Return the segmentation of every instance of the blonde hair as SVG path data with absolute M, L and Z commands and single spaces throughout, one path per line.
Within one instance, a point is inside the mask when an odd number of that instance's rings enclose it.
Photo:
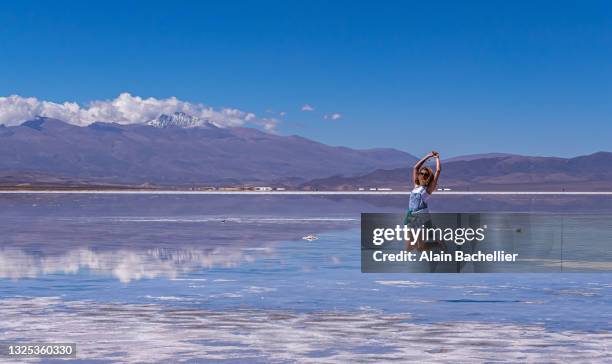
M 419 174 L 417 176 L 416 181 L 415 181 L 417 185 L 426 186 L 427 186 L 432 182 L 433 178 L 433 172 L 432 168 L 426 166 L 422 166 L 419 170 L 418 172 Z M 429 174 L 425 183 L 426 184 L 422 184 L 421 182 L 422 178 L 420 175 L 420 172 L 424 170 L 426 170 L 428 173 Z

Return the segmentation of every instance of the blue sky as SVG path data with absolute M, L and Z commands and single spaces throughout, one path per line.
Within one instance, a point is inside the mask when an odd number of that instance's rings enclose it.
M 605 2 L 524 1 L 396 2 L 315 1 L 153 2 L 5 1 L 0 16 L 0 97 L 15 94 L 57 102 L 113 99 L 123 92 L 144 97 L 166 98 L 171 96 L 216 107 L 230 107 L 283 120 L 276 130 L 282 134 L 297 134 L 330 144 L 361 148 L 393 147 L 419 155 L 435 148 L 445 156 L 489 152 L 507 152 L 537 155 L 571 156 L 612 149 L 612 10 Z M 341 113 L 340 120 L 323 119 L 325 114 Z M 313 112 L 300 111 L 304 103 L 314 106 Z

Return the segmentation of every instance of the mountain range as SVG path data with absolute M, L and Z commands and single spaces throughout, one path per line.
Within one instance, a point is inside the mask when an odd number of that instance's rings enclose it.
M 542 157 L 534 157 L 511 155 L 496 155 L 477 158 L 456 158 L 442 162 L 442 171 L 439 182 L 439 187 L 460 190 L 499 191 L 608 191 L 612 190 L 612 152 L 599 152 L 594 154 L 572 158 Z M 358 176 L 335 176 L 314 180 L 300 186 L 304 189 L 337 190 L 354 190 L 360 188 L 390 188 L 396 190 L 407 190 L 412 188 L 412 169 L 408 167 L 391 169 L 381 169 Z
M 373 149 L 361 150 L 327 145 L 298 136 L 282 136 L 246 127 L 219 127 L 209 120 L 199 119 L 184 113 L 160 116 L 146 123 L 125 125 L 111 122 L 98 122 L 82 127 L 51 118 L 40 117 L 9 127 L 0 124 L 0 186 L 32 185 L 45 186 L 137 186 L 168 187 L 269 185 L 310 190 L 349 190 L 379 188 L 406 190 L 411 188 L 411 167 L 418 159 L 412 155 L 395 149 Z M 534 157 L 500 153 L 468 155 L 444 160 L 439 187 L 462 190 L 612 190 L 612 153 L 601 152 L 573 158 Z
M 358 150 L 342 147 L 333 147 L 297 136 L 281 136 L 245 127 L 220 128 L 211 122 L 180 113 L 163 115 L 147 123 L 124 125 L 116 123 L 96 122 L 85 127 L 76 126 L 56 119 L 40 117 L 9 127 L 0 125 L 0 185 L 29 184 L 65 184 L 76 185 L 87 184 L 156 185 L 160 186 L 233 185 L 271 183 L 292 186 L 314 179 L 339 174 L 350 176 L 366 173 L 379 168 L 394 168 L 412 164 L 417 158 L 407 153 L 392 149 L 378 149 Z

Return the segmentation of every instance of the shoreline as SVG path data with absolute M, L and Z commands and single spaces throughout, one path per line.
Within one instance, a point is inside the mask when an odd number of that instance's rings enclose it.
M 160 190 L 114 189 L 102 189 L 98 190 L 90 189 L 47 189 L 43 190 L 17 189 L 0 189 L 0 194 L 148 194 L 171 195 L 409 195 L 411 191 L 203 191 L 181 190 Z M 436 191 L 435 195 L 605 195 L 612 196 L 612 191 Z

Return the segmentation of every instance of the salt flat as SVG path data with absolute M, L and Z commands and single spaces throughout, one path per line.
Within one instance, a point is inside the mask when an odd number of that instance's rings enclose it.
M 411 191 L 200 191 L 178 190 L 0 190 L 0 194 L 119 194 L 136 195 L 140 194 L 145 195 L 409 195 Z M 435 195 L 569 195 L 612 195 L 612 191 L 436 191 Z

